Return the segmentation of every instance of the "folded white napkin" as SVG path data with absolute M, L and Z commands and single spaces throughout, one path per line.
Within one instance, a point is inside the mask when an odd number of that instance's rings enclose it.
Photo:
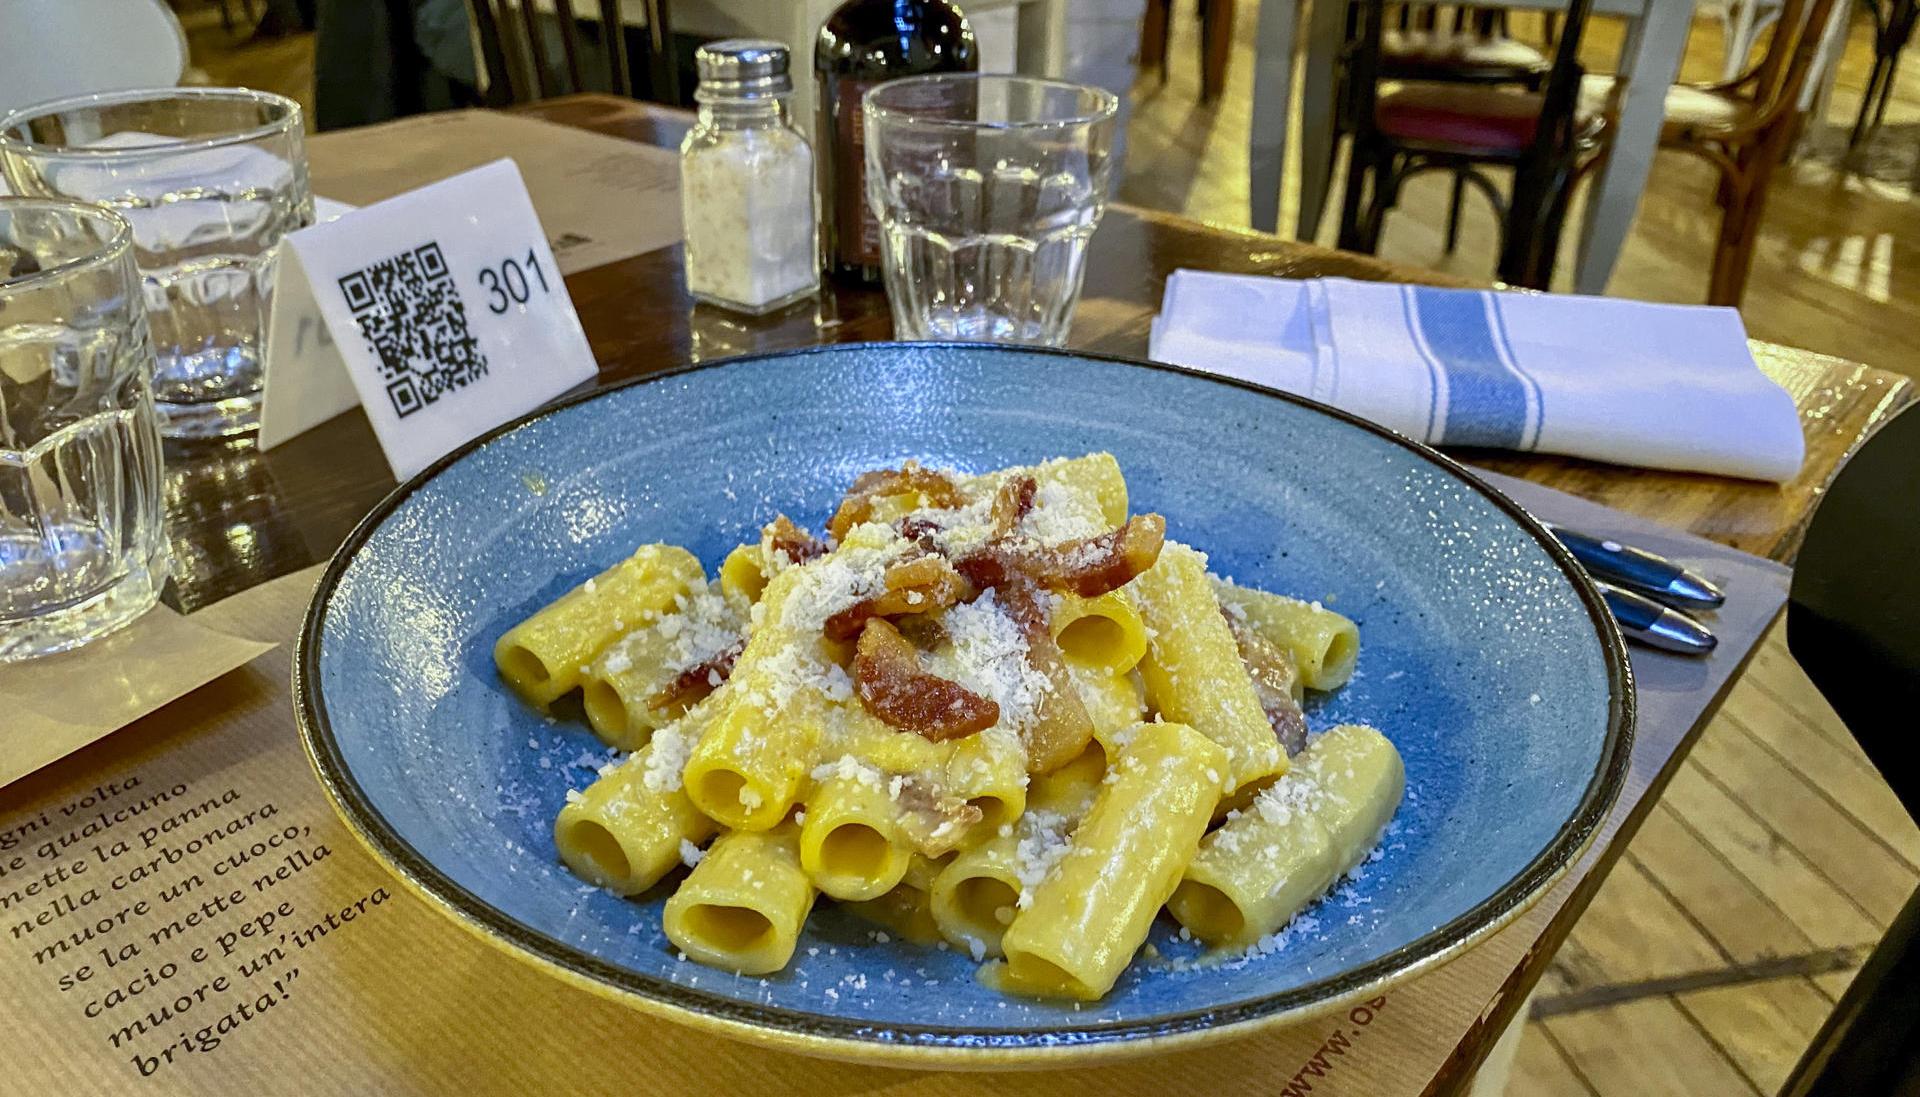
M 1322 401 L 1434 445 L 1478 446 L 1562 454 L 1622 464 L 1777 481 L 1792 479 L 1804 459 L 1804 439 L 1792 397 L 1757 368 L 1735 309 L 1652 304 L 1610 298 L 1475 291 L 1334 279 L 1300 280 L 1179 270 L 1170 277 L 1150 341 L 1151 358 L 1250 381 Z

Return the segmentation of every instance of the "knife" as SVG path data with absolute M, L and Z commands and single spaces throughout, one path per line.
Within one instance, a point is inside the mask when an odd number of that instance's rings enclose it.
M 1626 638 L 1658 649 L 1682 654 L 1705 655 L 1717 647 L 1717 637 L 1702 624 L 1687 614 L 1639 594 L 1596 578 L 1595 583 Z
M 1711 581 L 1663 557 L 1608 539 L 1603 539 L 1561 526 L 1547 524 L 1547 528 L 1594 577 L 1654 600 L 1681 608 L 1712 609 L 1724 604 L 1725 594 Z

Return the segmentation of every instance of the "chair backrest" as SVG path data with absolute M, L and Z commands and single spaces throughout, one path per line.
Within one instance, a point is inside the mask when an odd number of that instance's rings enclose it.
M 550 20 L 537 11 L 534 0 L 467 0 L 488 82 L 487 101 L 498 106 L 587 91 L 606 90 L 627 97 L 633 93 L 620 0 L 597 0 L 601 48 L 589 52 L 583 45 L 573 0 L 552 0 L 554 14 Z M 590 82 L 587 70 L 605 68 L 605 83 Z M 557 59 L 550 46 L 557 35 L 560 50 Z M 663 28 L 649 27 L 651 33 Z
M 1399 31 L 1430 34 L 1438 37 L 1485 41 L 1506 36 L 1505 10 L 1495 8 L 1476 8 L 1468 5 L 1450 4 L 1401 3 L 1391 20 Z
M 1839 472 L 1811 520 L 1793 574 L 1787 618 L 1787 647 L 1830 703 L 1911 816 L 1920 820 L 1920 754 L 1913 750 L 1915 713 L 1920 711 L 1920 569 L 1913 565 L 1920 543 L 1920 409 L 1908 409 L 1873 435 Z
M 177 18 L 161 0 L 5 0 L 0 37 L 0 114 L 38 102 L 74 95 L 177 84 L 185 69 L 188 49 Z
M 1577 52 L 1594 0 L 1571 0 L 1556 38 L 1554 60 L 1546 78 L 1542 98 L 1542 124 L 1537 128 L 1530 158 L 1536 158 L 1552 148 L 1565 148 L 1570 141 L 1583 73 Z M 1371 131 L 1377 85 L 1382 77 L 1381 40 L 1389 17 L 1386 0 L 1355 0 L 1350 9 L 1354 29 L 1348 40 L 1346 64 L 1346 128 L 1357 134 Z M 1455 18 L 1476 19 L 1479 15 L 1468 12 L 1474 5 L 1453 6 Z M 1402 3 L 1396 17 L 1413 7 L 1428 6 Z
M 1763 114 L 1779 116 L 1797 109 L 1805 83 L 1817 63 L 1823 37 L 1837 0 L 1786 0 L 1765 54 L 1751 75 L 1756 87 L 1756 100 Z

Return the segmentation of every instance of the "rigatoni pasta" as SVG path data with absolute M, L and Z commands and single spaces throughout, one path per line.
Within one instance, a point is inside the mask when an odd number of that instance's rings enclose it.
M 505 633 L 494 646 L 494 658 L 503 678 L 529 703 L 542 707 L 576 689 L 593 659 L 647 616 L 661 613 L 705 583 L 699 560 L 684 549 L 664 544 L 641 545 L 631 556 L 581 584 Z
M 1208 577 L 1205 556 L 1186 545 L 1168 544 L 1156 563 L 1127 588 L 1148 630 L 1149 642 L 1140 669 L 1149 705 L 1167 719 L 1185 722 L 1223 748 L 1227 755 L 1230 777 L 1227 792 L 1263 782 L 1286 771 L 1287 757 L 1276 738 L 1251 684 Z
M 1085 818 L 1073 831 L 1055 869 L 1033 887 L 1030 900 L 1013 919 L 1003 939 L 1008 986 L 1041 996 L 1094 999 L 1104 996 L 1144 942 L 1154 916 L 1173 893 L 1193 855 L 1227 780 L 1227 754 L 1210 740 L 1180 723 L 1138 724 L 1125 739 Z
M 1350 679 L 1359 654 L 1359 629 L 1353 621 L 1319 604 L 1238 585 L 1215 576 L 1212 585 L 1223 607 L 1294 658 L 1303 685 L 1321 691 L 1337 690 Z
M 1204 840 L 1167 908 L 1195 936 L 1213 945 L 1244 948 L 1277 931 L 1371 850 L 1398 806 L 1405 786 L 1401 757 L 1383 735 L 1368 726 L 1348 725 L 1333 728 L 1308 746 L 1292 770 Z
M 560 807 L 553 831 L 558 858 L 582 879 L 626 896 L 672 887 L 662 915 L 667 938 L 691 961 L 766 976 L 788 966 L 816 902 L 836 903 L 873 925 L 872 937 L 953 948 L 984 964 L 981 976 L 1014 993 L 1087 1000 L 1109 993 L 1165 908 L 1209 944 L 1239 948 L 1275 930 L 1366 853 L 1397 806 L 1404 777 L 1393 745 L 1372 729 L 1344 725 L 1309 740 L 1301 688 L 1330 689 L 1351 676 L 1358 626 L 1325 608 L 1234 585 L 1209 574 L 1205 555 L 1167 537 L 1159 515 L 1131 513 L 1127 484 L 1111 454 L 1097 454 L 967 476 L 908 464 L 859 476 L 817 534 L 781 515 L 722 559 L 712 580 L 685 549 L 649 544 L 500 636 L 495 661 L 510 689 L 545 710 L 574 692 L 596 735 L 627 754 Z
M 816 896 L 814 885 L 799 864 L 797 829 L 790 824 L 766 832 L 732 831 L 715 840 L 665 906 L 662 925 L 668 938 L 691 958 L 708 965 L 749 974 L 763 974 L 781 969 L 789 961 Z

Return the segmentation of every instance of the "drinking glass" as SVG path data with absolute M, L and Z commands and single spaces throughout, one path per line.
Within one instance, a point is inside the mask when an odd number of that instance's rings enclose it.
M 21 659 L 77 646 L 125 624 L 154 605 L 167 573 L 167 545 L 163 521 L 160 443 L 149 379 L 154 361 L 132 249 L 133 231 L 123 217 L 91 205 L 48 199 L 0 198 L 0 662 Z
M 283 235 L 313 222 L 301 108 L 286 97 L 237 88 L 167 88 L 75 97 L 27 107 L 0 119 L 0 167 L 16 194 L 71 197 L 115 209 L 130 222 L 157 359 L 153 387 L 167 437 L 218 437 L 257 427 L 276 246 Z
M 884 276 L 898 338 L 975 340 L 1053 345 L 1064 344 L 1081 288 L 1087 247 L 1103 211 L 1107 195 L 1117 98 L 1098 88 L 1021 76 L 956 74 L 905 78 L 874 87 L 863 98 L 867 199 L 881 226 Z

